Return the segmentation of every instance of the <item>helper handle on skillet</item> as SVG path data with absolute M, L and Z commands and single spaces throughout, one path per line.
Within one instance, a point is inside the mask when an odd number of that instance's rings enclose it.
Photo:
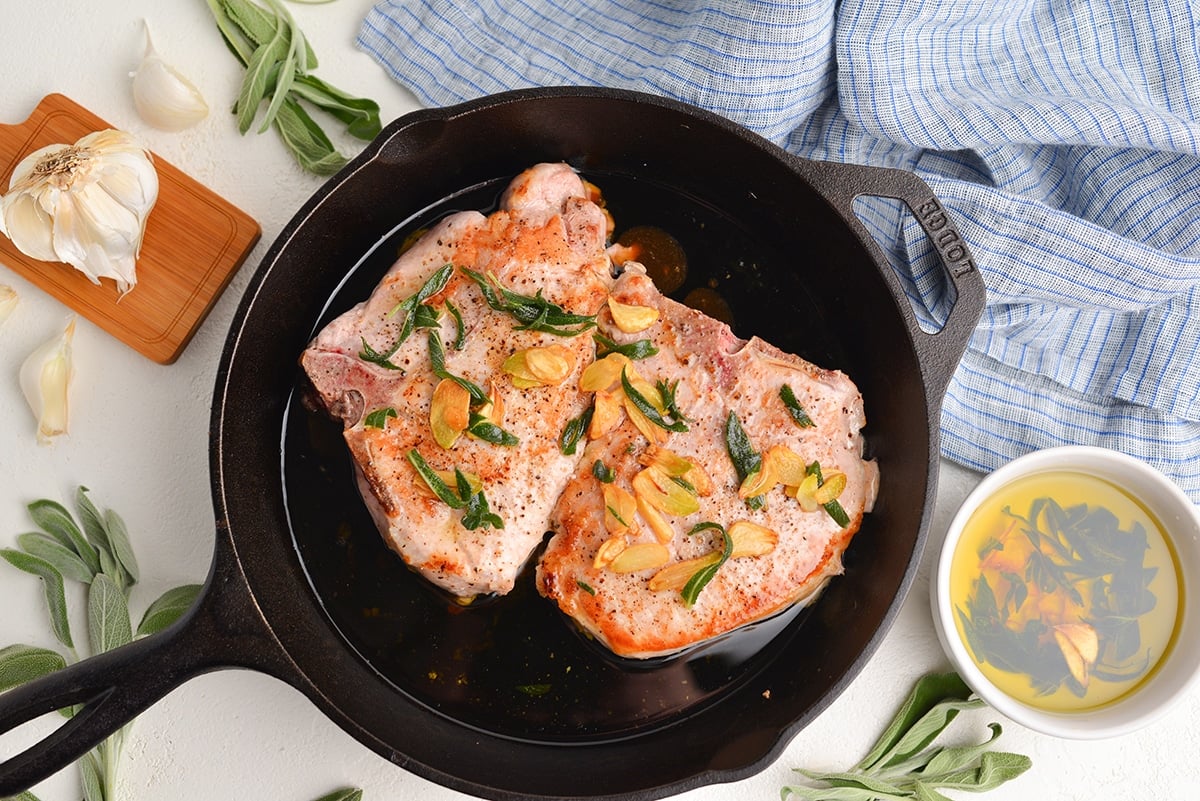
M 182 683 L 204 673 L 234 665 L 286 676 L 288 668 L 278 663 L 284 652 L 261 641 L 270 636 L 241 575 L 221 575 L 237 569 L 222 569 L 219 558 L 198 602 L 178 621 L 164 631 L 137 640 L 125 646 L 89 658 L 0 694 L 0 735 L 45 714 L 71 706 L 83 705 L 76 714 L 39 742 L 0 763 L 0 799 L 15 795 L 68 766 Z
M 892 198 L 903 202 L 929 237 L 947 276 L 957 293 L 957 297 L 942 328 L 934 333 L 925 332 L 918 323 L 899 279 L 891 270 L 884 270 L 885 278 L 902 307 L 902 312 L 912 335 L 931 408 L 940 408 L 942 398 L 981 315 L 985 301 L 985 286 L 965 241 L 958 233 L 949 215 L 928 185 L 916 174 L 902 170 L 832 162 L 811 161 L 797 158 L 793 162 L 795 169 L 834 205 L 848 225 L 859 233 L 882 265 L 889 263 L 872 236 L 855 213 L 852 203 L 860 196 Z

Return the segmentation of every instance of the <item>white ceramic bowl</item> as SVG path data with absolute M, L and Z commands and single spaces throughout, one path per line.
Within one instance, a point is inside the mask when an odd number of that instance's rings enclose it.
M 985 702 L 1014 721 L 1043 733 L 1074 739 L 1097 739 L 1132 732 L 1159 718 L 1179 697 L 1192 690 L 1200 674 L 1200 511 L 1172 481 L 1146 463 L 1116 451 L 1090 446 L 1061 446 L 1024 455 L 989 474 L 965 500 L 950 525 L 931 579 L 931 598 L 935 623 L 941 643 L 962 678 Z M 1151 676 L 1131 692 L 1103 706 L 1075 712 L 1052 712 L 1030 706 L 1006 694 L 988 679 L 971 658 L 956 626 L 950 595 L 950 570 L 955 548 L 973 511 L 1006 483 L 1037 472 L 1050 470 L 1086 473 L 1110 481 L 1136 497 L 1163 526 L 1178 559 L 1181 579 L 1178 629 L 1174 643 Z

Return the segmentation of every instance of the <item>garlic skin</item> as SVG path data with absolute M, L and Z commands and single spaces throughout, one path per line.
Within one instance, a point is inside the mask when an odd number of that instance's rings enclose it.
M 73 145 L 52 144 L 30 153 L 15 166 L 7 194 L 0 198 L 0 229 L 20 251 L 37 260 L 67 262 L 98 285 L 101 278 L 113 278 L 121 295 L 131 290 L 136 282 L 136 261 L 144 236 L 147 219 L 158 197 L 159 181 L 150 153 L 126 132 L 110 129 L 87 134 Z
M 145 26 L 146 40 L 146 49 L 139 67 L 131 74 L 134 105 L 141 118 L 150 125 L 161 130 L 174 132 L 183 130 L 198 123 L 208 115 L 209 108 L 200 92 L 190 81 L 162 59 L 152 44 L 148 22 Z
M 8 285 L 0 284 L 0 325 L 2 325 L 15 308 L 18 302 L 18 296 L 15 290 Z
M 19 377 L 20 387 L 37 421 L 37 438 L 39 443 L 48 444 L 56 437 L 67 433 L 69 420 L 69 388 L 74 374 L 72 344 L 75 328 L 75 318 L 71 317 L 62 333 L 46 342 L 30 354 L 22 364 Z

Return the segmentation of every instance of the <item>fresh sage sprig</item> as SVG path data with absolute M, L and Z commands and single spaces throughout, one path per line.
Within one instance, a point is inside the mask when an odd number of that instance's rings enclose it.
M 36 500 L 27 506 L 30 517 L 39 530 L 19 535 L 17 548 L 0 549 L 0 557 L 16 568 L 42 579 L 52 634 L 65 651 L 19 643 L 0 649 L 0 693 L 63 668 L 87 656 L 102 653 L 169 627 L 193 604 L 201 585 L 184 585 L 167 591 L 147 607 L 137 628 L 133 628 L 128 601 L 130 591 L 141 575 L 123 519 L 113 510 L 100 511 L 88 496 L 88 488 L 80 486 L 75 497 L 78 522 L 64 506 L 52 500 Z M 84 801 L 114 801 L 118 759 L 131 723 L 124 726 L 79 760 Z M 87 586 L 88 649 L 77 646 L 71 630 L 66 593 L 68 579 Z M 26 792 L 17 797 L 21 801 L 38 801 L 32 793 Z M 72 717 L 79 708 L 59 710 L 65 717 Z
M 997 722 L 989 724 L 991 736 L 980 744 L 961 746 L 933 745 L 961 711 L 985 706 L 956 673 L 924 675 L 916 684 L 892 721 L 865 758 L 848 771 L 825 772 L 801 769 L 797 771 L 816 785 L 785 786 L 780 793 L 783 801 L 905 801 L 951 801 L 940 790 L 987 791 L 1021 775 L 1031 767 L 1031 760 L 1023 755 L 989 750 L 1003 730 Z
M 310 73 L 318 66 L 317 58 L 289 12 L 279 0 L 267 0 L 265 8 L 249 0 L 206 0 L 220 33 L 231 51 L 246 70 L 233 110 L 241 133 L 249 132 L 262 110 L 259 134 L 274 126 L 301 167 L 318 175 L 331 175 L 348 161 L 334 146 L 325 132 L 301 103 L 320 109 L 342 123 L 350 135 L 365 141 L 371 141 L 381 130 L 380 111 L 377 102 L 352 96 L 326 83 Z

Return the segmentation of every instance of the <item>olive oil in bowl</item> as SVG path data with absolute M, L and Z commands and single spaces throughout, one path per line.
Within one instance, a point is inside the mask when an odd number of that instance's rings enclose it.
M 1152 676 L 1176 639 L 1183 589 L 1177 558 L 1161 522 L 1136 498 L 1110 480 L 1073 470 L 1049 470 L 1023 475 L 1000 486 L 969 515 L 955 547 L 949 570 L 949 598 L 958 634 L 975 664 L 992 684 L 1017 701 L 1050 712 L 1074 712 L 1101 707 L 1127 695 Z

